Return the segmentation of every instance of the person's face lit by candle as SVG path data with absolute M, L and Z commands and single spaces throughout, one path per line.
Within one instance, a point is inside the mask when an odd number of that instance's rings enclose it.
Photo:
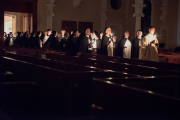
M 88 30 L 87 28 L 86 32 L 86 36 L 90 36 L 91 33 L 89 28 Z
M 43 33 L 45 34 L 46 37 L 48 33 L 47 32 Z
M 107 28 L 106 33 L 107 36 L 110 36 L 111 34 L 111 28 Z
M 155 31 L 155 28 L 151 28 L 150 30 L 149 28 L 149 34 L 154 35 Z
M 143 37 L 142 36 L 142 32 L 140 31 L 138 31 L 137 36 L 139 38 Z
M 48 33 L 49 37 L 52 33 L 51 29 L 50 31 L 47 31 L 47 35 Z
M 125 32 L 125 38 L 129 38 L 129 32 Z
M 117 37 L 115 35 L 113 38 L 113 42 L 116 42 L 117 41 Z
M 65 34 L 65 30 L 63 30 L 61 32 L 63 36 Z

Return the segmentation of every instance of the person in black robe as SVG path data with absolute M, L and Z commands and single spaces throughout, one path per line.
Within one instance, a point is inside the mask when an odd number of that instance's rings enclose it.
M 14 42 L 15 46 L 19 45 L 20 43 L 21 36 L 20 38 L 21 32 L 17 32 L 17 34 L 16 38 Z
M 7 38 L 7 35 L 5 31 L 4 34 L 4 42 Z
M 71 56 L 76 56 L 78 51 L 78 49 L 77 40 L 79 36 L 79 32 L 77 31 L 73 31 L 75 32 L 71 33 L 71 36 L 70 36 L 68 41 L 70 53 Z
M 61 39 L 60 44 L 60 50 L 61 48 L 63 52 L 67 52 L 67 51 L 69 47 L 68 46 L 69 44 L 68 43 L 69 33 L 67 31 L 64 36 L 65 37 Z
M 117 36 L 113 36 L 113 56 L 118 56 L 118 47 Z
M 25 32 L 23 36 L 22 37 L 21 42 L 21 46 L 29 47 L 28 46 L 28 32 Z
M 42 42 L 40 38 L 42 34 L 40 31 L 38 31 L 36 36 L 35 37 L 34 46 L 38 48 L 42 48 L 41 47 Z
M 53 30 L 51 37 L 52 38 L 47 40 L 50 40 L 50 48 L 54 50 L 55 51 L 59 50 L 58 49 L 59 41 L 57 38 L 58 32 L 54 31 Z
M 111 35 L 110 37 L 111 33 L 111 28 L 109 27 L 105 29 L 105 32 L 102 38 L 101 47 L 101 54 L 104 55 L 108 55 L 107 48 L 108 43 L 109 45 L 109 41 L 111 41 Z
M 132 40 L 132 47 L 131 54 L 131 58 L 138 58 L 139 60 L 139 50 L 141 45 L 142 35 L 142 31 L 138 31 L 137 33 L 137 37 L 136 38 Z
M 118 46 L 118 56 L 120 57 L 127 58 L 131 58 L 131 48 L 132 42 L 131 44 L 131 39 L 129 39 L 129 31 L 127 31 L 124 33 L 124 37 L 119 41 Z
M 61 30 L 61 34 L 60 34 L 59 38 L 60 42 L 62 38 L 63 39 L 65 36 L 66 31 L 64 30 L 65 29 Z
M 50 47 L 50 43 L 52 36 L 52 30 L 51 29 L 47 29 L 47 35 L 43 41 L 44 47 L 45 48 L 48 50 Z
M 32 32 L 28 40 L 28 46 L 31 46 L 29 47 L 34 48 L 35 46 L 34 47 L 35 39 L 35 32 Z
M 80 41 L 80 44 L 79 51 L 83 53 L 89 53 L 89 51 L 91 40 L 91 35 L 90 37 L 91 33 L 89 27 L 87 30 L 86 28 L 85 34 Z
M 5 42 L 5 45 L 9 46 L 13 46 L 14 42 L 13 35 L 11 31 L 8 35 L 8 36 Z

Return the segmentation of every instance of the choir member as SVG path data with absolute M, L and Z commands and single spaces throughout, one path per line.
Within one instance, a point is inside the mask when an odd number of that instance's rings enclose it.
M 15 39 L 14 43 L 16 46 L 20 44 L 21 37 L 19 36 L 21 36 L 21 32 L 17 32 L 16 41 Z
M 118 54 L 118 47 L 117 36 L 113 36 L 113 56 L 118 56 L 117 52 Z
M 29 38 L 28 42 L 28 46 L 29 46 L 33 48 L 36 46 L 34 46 L 35 40 L 35 32 L 32 32 Z
M 47 49 L 51 48 L 50 47 L 50 43 L 52 36 L 52 30 L 51 29 L 47 29 L 47 33 L 46 40 L 44 42 L 44 47 Z
M 23 36 L 21 40 L 21 46 L 25 46 L 28 47 L 28 32 L 26 31 Z
M 61 38 L 61 34 L 59 34 L 58 33 L 57 38 L 60 44 Z
M 105 33 L 102 38 L 101 47 L 101 54 L 104 55 L 108 55 L 107 50 L 107 46 L 109 42 L 110 40 L 111 42 L 111 35 L 110 37 L 111 33 L 111 28 L 109 27 L 105 29 Z
M 14 42 L 13 39 L 13 35 L 11 31 L 8 35 L 8 36 L 5 42 L 5 45 L 10 46 L 12 46 Z
M 67 31 L 64 35 L 64 38 L 61 39 L 60 44 L 60 50 L 61 48 L 63 52 L 66 52 L 68 48 L 68 43 L 69 33 Z
M 100 32 L 100 40 L 102 40 L 103 34 L 103 32 Z
M 154 36 L 155 30 L 155 29 L 152 25 L 149 29 L 149 34 L 145 36 L 142 40 L 140 52 L 140 54 L 139 58 L 142 60 L 146 60 L 158 62 L 159 61 L 158 52 L 158 46 L 159 46 L 157 37 L 156 36 L 155 34 Z
M 74 31 L 72 32 L 71 30 L 71 36 L 70 36 L 68 41 L 70 53 L 71 56 L 76 56 L 76 55 L 78 51 L 77 47 L 78 49 L 77 43 L 78 35 L 78 31 Z
M 132 42 L 131 44 L 131 39 L 129 39 L 129 31 L 126 31 L 124 34 L 124 38 L 119 41 L 118 47 L 119 57 L 127 58 L 131 58 L 131 48 Z
M 42 48 L 42 42 L 40 38 L 42 34 L 41 31 L 38 31 L 36 36 L 35 37 L 35 44 L 34 42 L 35 47 Z
M 83 35 L 81 40 L 80 41 L 80 46 L 79 51 L 84 53 L 88 53 L 90 51 L 88 51 L 90 46 L 91 40 L 91 35 L 90 37 L 91 33 L 89 28 L 87 28 L 85 32 L 85 35 Z
M 4 41 L 6 41 L 7 37 L 7 35 L 5 31 L 4 33 Z
M 94 54 L 100 54 L 101 41 L 100 41 L 98 32 L 96 30 L 93 34 L 92 39 L 92 46 L 91 44 L 92 48 L 93 48 L 91 53 Z
M 53 30 L 52 35 L 50 42 L 50 48 L 51 48 L 56 51 L 58 50 L 59 40 L 57 38 L 58 32 L 54 31 Z
M 61 29 L 61 35 L 59 39 L 61 40 L 61 39 L 65 37 L 66 30 L 65 32 L 64 28 L 62 31 Z
M 108 42 L 108 45 L 107 45 L 108 56 L 113 56 L 113 39 L 110 40 L 110 41 Z M 112 36 L 111 36 L 112 39 Z M 111 34 L 112 35 L 112 34 Z
M 139 50 L 141 46 L 142 36 L 142 31 L 138 31 L 137 33 L 137 37 L 136 38 L 132 40 L 132 47 L 131 58 L 138 58 L 139 60 Z

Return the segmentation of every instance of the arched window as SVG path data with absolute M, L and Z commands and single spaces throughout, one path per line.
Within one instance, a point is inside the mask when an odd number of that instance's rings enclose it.
M 112 0 L 110 1 L 111 7 L 115 10 L 121 9 L 120 8 L 122 3 L 121 0 Z
M 143 31 L 144 35 L 148 34 L 148 29 L 151 25 L 151 8 L 152 10 L 151 1 L 149 0 L 144 0 L 144 4 L 146 4 L 146 7 L 143 8 L 143 12 L 145 16 L 146 17 L 142 17 L 141 24 L 141 30 Z

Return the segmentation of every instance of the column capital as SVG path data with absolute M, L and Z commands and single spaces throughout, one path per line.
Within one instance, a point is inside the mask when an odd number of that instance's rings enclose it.
M 133 17 L 144 17 L 145 16 L 144 13 L 135 13 L 134 12 Z

